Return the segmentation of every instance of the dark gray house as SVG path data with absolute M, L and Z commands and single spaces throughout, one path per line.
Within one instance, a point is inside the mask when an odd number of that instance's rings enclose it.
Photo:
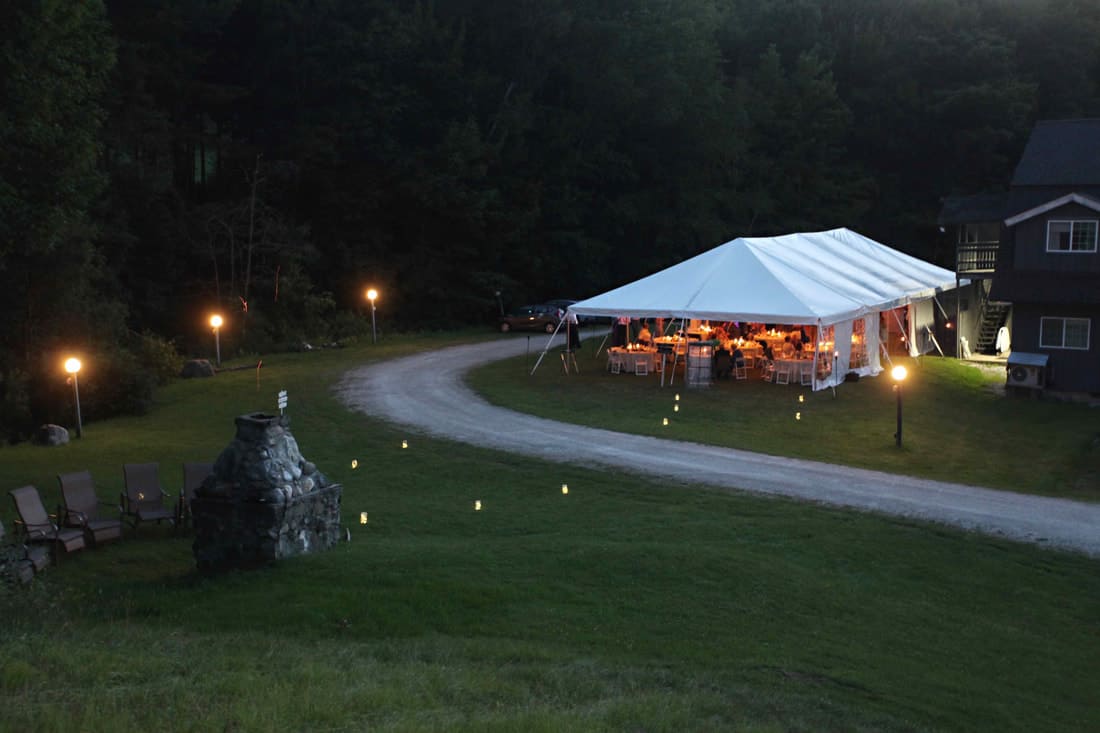
M 1044 384 L 1054 391 L 1100 393 L 1100 349 L 1096 330 L 1100 325 L 1100 119 L 1040 121 L 1033 130 L 1006 193 L 947 199 L 940 216 L 940 227 L 952 226 L 956 234 L 956 271 L 976 284 L 957 303 L 959 333 L 970 337 L 974 351 L 992 352 L 997 330 L 1002 326 L 1010 328 L 1012 354 L 1021 352 L 1045 357 Z
M 1004 227 L 990 294 L 991 300 L 1012 303 L 1012 350 L 1040 354 L 1048 357 L 1046 377 L 1048 388 L 1059 391 L 1100 393 L 1100 350 L 1096 330 L 1100 324 L 1100 132 L 1100 119 L 1039 122 L 1033 131 L 1014 174 L 1005 211 Z

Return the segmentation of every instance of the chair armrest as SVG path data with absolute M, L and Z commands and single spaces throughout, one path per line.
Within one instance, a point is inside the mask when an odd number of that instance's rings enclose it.
M 25 537 L 29 542 L 37 539 L 52 539 L 51 533 L 36 526 L 34 529 L 25 529 Z M 56 536 L 57 528 L 51 526 L 52 534 Z
M 82 526 L 87 524 L 88 519 L 86 514 L 77 510 L 66 509 L 64 515 L 64 523 L 68 525 L 70 518 L 75 517 L 77 523 Z

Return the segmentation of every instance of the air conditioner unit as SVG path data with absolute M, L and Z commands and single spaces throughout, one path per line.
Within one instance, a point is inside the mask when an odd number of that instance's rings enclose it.
M 1045 385 L 1045 373 L 1048 357 L 1044 354 L 1031 354 L 1015 352 L 1009 357 L 1006 368 L 1007 372 L 1006 386 L 1029 389 L 1043 389 Z
M 1035 388 L 1040 388 L 1043 386 L 1042 381 L 1042 375 L 1040 369 L 1036 367 L 1032 367 L 1017 365 L 1008 367 L 1008 377 L 1007 382 L 1008 386 Z

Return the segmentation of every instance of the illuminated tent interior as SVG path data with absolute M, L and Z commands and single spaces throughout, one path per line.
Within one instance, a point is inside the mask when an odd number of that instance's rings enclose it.
M 957 287 L 955 273 L 906 254 L 847 229 L 767 237 L 740 237 L 649 276 L 571 305 L 569 311 L 579 316 L 680 319 L 816 326 L 818 336 L 831 332 L 838 363 L 849 364 L 854 336 L 868 359 L 850 369 L 863 376 L 881 373 L 879 338 L 880 314 L 907 325 L 907 341 L 911 355 L 916 355 L 916 330 L 931 320 L 916 312 L 917 305 L 924 304 L 929 315 L 935 294 Z M 816 378 L 813 389 L 824 389 L 835 382 Z M 906 317 L 898 317 L 898 308 L 904 309 Z

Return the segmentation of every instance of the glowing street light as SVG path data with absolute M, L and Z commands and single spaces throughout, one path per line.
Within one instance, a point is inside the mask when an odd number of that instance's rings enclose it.
M 220 350 L 220 328 L 223 324 L 223 319 L 219 314 L 215 314 L 210 317 L 209 323 L 213 330 L 215 336 L 216 350 L 216 364 L 219 368 L 221 365 Z
M 372 343 L 377 343 L 376 316 L 376 309 L 375 302 L 378 296 L 378 290 L 371 288 L 366 291 L 366 296 L 371 305 L 372 327 Z
M 78 438 L 82 437 L 82 422 L 79 395 L 78 380 L 78 374 L 82 365 L 80 360 L 74 357 L 71 357 L 65 361 L 64 366 L 65 371 L 70 375 L 70 380 L 73 386 L 76 417 L 76 429 Z
M 907 369 L 903 366 L 899 365 L 894 367 L 891 371 L 891 376 L 895 381 L 894 390 L 897 396 L 897 419 L 895 439 L 897 448 L 902 446 L 902 385 L 907 376 Z

